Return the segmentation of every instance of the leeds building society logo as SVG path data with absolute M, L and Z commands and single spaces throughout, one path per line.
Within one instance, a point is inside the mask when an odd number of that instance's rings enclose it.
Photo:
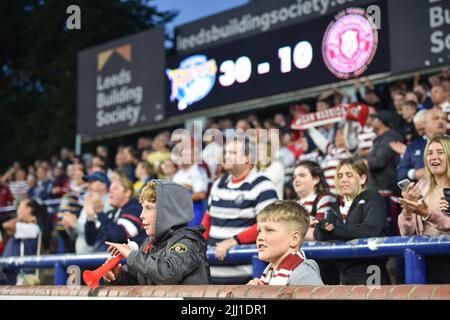
M 328 27 L 325 33 L 322 44 L 322 53 L 324 61 L 329 70 L 340 79 L 347 79 L 359 76 L 366 71 L 376 52 L 378 44 L 378 34 L 377 29 L 371 18 L 366 15 L 364 9 L 351 8 L 337 15 Z
M 125 61 L 130 62 L 131 62 L 131 52 L 132 48 L 130 44 L 127 44 L 122 46 L 111 49 L 101 52 L 97 55 L 97 72 L 101 71 L 114 52 L 121 56 Z
M 178 100 L 178 110 L 183 110 L 194 103 L 202 99 L 209 94 L 213 87 L 215 82 L 217 70 L 216 60 L 212 59 L 208 60 L 205 55 L 194 55 L 182 60 L 178 69 L 167 69 L 166 73 L 171 83 L 171 90 L 170 101 Z

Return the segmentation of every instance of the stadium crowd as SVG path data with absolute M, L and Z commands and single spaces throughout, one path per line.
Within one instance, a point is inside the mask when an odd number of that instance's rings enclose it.
M 332 90 L 321 95 L 312 103 L 308 101 L 291 104 L 286 113 L 276 112 L 262 120 L 256 114 L 207 119 L 204 130 L 216 129 L 224 133 L 226 143 L 205 137 L 201 143 L 201 161 L 196 165 L 193 160 L 196 148 L 181 150 L 179 158 L 171 156 L 175 144 L 168 130 L 141 137 L 129 144 L 120 146 L 116 150 L 100 144 L 94 152 L 78 156 L 67 148 L 62 148 L 59 155 L 48 160 L 38 160 L 27 166 L 16 161 L 0 178 L 0 207 L 17 206 L 16 213 L 0 212 L 1 226 L 0 250 L 3 256 L 13 256 L 58 253 L 86 254 L 106 251 L 105 241 L 124 243 L 129 239 L 141 243 L 146 236 L 139 217 L 142 209 L 137 199 L 142 188 L 153 179 L 167 179 L 182 185 L 190 191 L 194 205 L 194 219 L 189 225 L 203 224 L 206 230 L 204 235 L 209 245 L 216 246 L 216 258 L 223 261 L 228 250 L 239 244 L 256 243 L 256 214 L 276 199 L 297 200 L 310 215 L 310 227 L 304 241 L 327 241 L 402 235 L 437 235 L 450 233 L 450 215 L 445 214 L 448 206 L 442 190 L 450 185 L 450 139 L 445 135 L 450 128 L 450 72 L 445 69 L 425 79 L 418 74 L 414 79 L 379 85 L 357 80 L 351 90 Z M 361 284 L 368 265 L 379 265 L 382 271 L 382 283 L 403 283 L 401 259 L 386 259 L 357 259 L 332 263 L 325 261 L 319 262 L 322 278 L 325 284 Z M 291 130 L 291 122 L 300 115 L 329 109 L 336 105 L 354 102 L 368 105 L 369 115 L 364 128 L 350 119 L 301 131 Z M 224 265 L 210 268 L 215 283 L 232 283 L 248 281 L 251 274 L 251 265 L 235 266 Z M 427 257 L 427 283 L 450 283 L 450 256 Z M 250 129 L 280 129 L 277 141 L 246 138 L 242 141 L 231 139 L 236 131 Z M 21 275 L 35 271 L 23 270 L 5 275 L 7 284 L 16 284 Z M 61 199 L 51 215 L 53 208 L 42 203 L 51 199 Z M 397 183 L 405 179 L 412 182 L 401 190 Z M 272 144 L 280 145 L 276 153 L 267 152 Z M 257 161 L 252 161 L 252 154 L 257 154 Z M 239 155 L 239 145 L 245 153 Z

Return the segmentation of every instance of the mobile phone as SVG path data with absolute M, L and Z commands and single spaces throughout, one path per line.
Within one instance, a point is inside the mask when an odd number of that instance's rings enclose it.
M 444 196 L 449 205 L 449 207 L 444 213 L 448 215 L 450 215 L 450 188 L 444 188 L 443 191 Z
M 402 192 L 406 191 L 407 188 L 411 182 L 409 179 L 404 179 L 402 180 L 397 183 L 398 187 L 402 190 Z

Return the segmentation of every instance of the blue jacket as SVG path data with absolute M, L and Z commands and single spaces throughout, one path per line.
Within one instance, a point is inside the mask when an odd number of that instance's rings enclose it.
M 35 187 L 29 191 L 29 196 L 34 199 L 39 199 L 43 201 L 50 199 L 52 194 L 53 185 L 53 181 L 49 180 L 46 180 L 42 182 L 39 181 Z
M 405 179 L 412 179 L 408 177 L 408 171 L 412 169 L 418 170 L 419 169 L 424 168 L 424 153 L 427 142 L 427 139 L 419 138 L 414 140 L 408 145 L 405 153 L 398 167 L 397 174 L 397 181 Z
M 121 208 L 111 210 L 106 213 L 98 213 L 97 218 L 100 223 L 99 228 L 96 228 L 95 221 L 87 221 L 85 225 L 85 235 L 87 244 L 93 246 L 95 252 L 105 252 L 108 246 L 104 243 L 107 241 L 118 243 L 126 243 L 128 239 L 135 242 L 139 245 L 145 240 L 146 236 L 145 230 L 142 228 L 142 224 L 140 219 L 140 215 L 142 211 L 142 207 L 136 199 L 132 199 Z
M 13 236 L 7 240 L 4 248 L 3 257 L 20 257 L 20 244 L 23 240 L 24 246 L 24 256 L 31 255 L 36 255 L 37 251 L 37 239 L 28 239 L 24 240 L 20 239 L 17 239 Z M 17 276 L 19 272 L 19 269 L 10 269 L 3 272 L 5 273 L 7 281 L 7 284 L 12 285 L 16 285 Z M 33 273 L 35 269 L 25 268 L 22 270 L 26 273 Z

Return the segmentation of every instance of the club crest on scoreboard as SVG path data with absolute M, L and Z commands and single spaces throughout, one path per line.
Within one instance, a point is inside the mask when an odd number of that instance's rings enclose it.
M 216 79 L 217 69 L 216 61 L 213 59 L 208 60 L 205 55 L 193 55 L 181 61 L 178 69 L 166 69 L 166 74 L 171 82 L 171 90 L 170 101 L 178 100 L 178 110 L 184 110 L 194 103 L 201 100 L 209 94 L 213 87 Z
M 377 49 L 378 43 L 378 32 L 376 27 L 371 18 L 367 15 L 363 9 L 355 8 L 350 8 L 337 15 L 328 27 L 324 35 L 322 43 L 322 53 L 324 61 L 328 69 L 337 77 L 343 79 L 347 79 L 357 77 L 364 73 L 372 61 Z

